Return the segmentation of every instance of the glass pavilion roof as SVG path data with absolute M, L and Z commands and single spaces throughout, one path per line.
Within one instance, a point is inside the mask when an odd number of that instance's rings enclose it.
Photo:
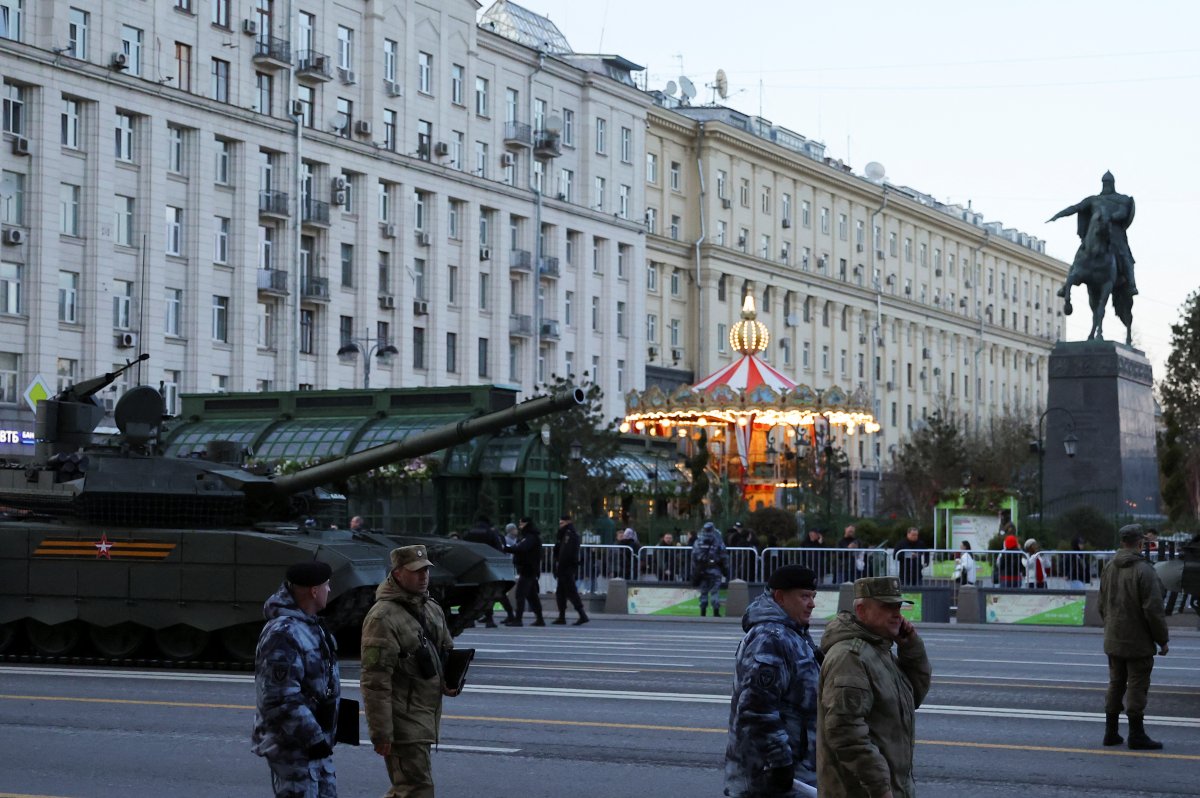
M 480 25 L 506 38 L 535 49 L 551 53 L 568 54 L 573 52 L 571 47 L 561 32 L 549 18 L 537 14 L 508 0 L 498 0 L 481 16 Z

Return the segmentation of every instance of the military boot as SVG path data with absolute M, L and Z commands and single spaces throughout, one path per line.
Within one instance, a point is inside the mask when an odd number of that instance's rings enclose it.
M 715 606 L 714 605 L 713 612 L 713 617 L 720 617 L 720 608 Z
M 1158 750 L 1163 748 L 1163 744 L 1150 738 L 1146 733 L 1144 727 L 1144 718 L 1140 715 L 1128 715 L 1129 727 L 1128 748 L 1132 750 Z
M 1103 740 L 1103 745 L 1108 746 L 1113 746 L 1118 745 L 1124 742 L 1124 738 L 1120 735 L 1118 729 L 1120 713 L 1107 713 L 1106 717 L 1105 734 Z
M 707 614 L 707 605 L 700 605 L 700 616 L 704 618 Z

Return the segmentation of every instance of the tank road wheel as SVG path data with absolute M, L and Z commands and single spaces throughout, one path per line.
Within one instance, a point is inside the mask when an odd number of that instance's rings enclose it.
M 5 653 L 12 648 L 17 638 L 17 622 L 0 624 L 0 654 Z
M 117 659 L 128 657 L 138 649 L 146 637 L 146 628 L 133 623 L 123 623 L 108 627 L 90 626 L 89 635 L 91 641 L 100 654 L 107 657 Z
M 26 624 L 26 632 L 28 640 L 38 654 L 46 656 L 61 656 L 71 653 L 82 639 L 80 625 L 76 620 L 52 625 L 42 623 L 33 619 L 29 619 Z
M 257 643 L 263 624 L 254 622 L 241 624 L 223 629 L 220 633 L 220 642 L 225 652 L 234 659 L 241 662 L 254 662 Z
M 206 649 L 209 639 L 209 633 L 187 625 L 179 624 L 154 631 L 154 642 L 160 652 L 170 659 L 177 660 L 186 660 L 198 657 Z

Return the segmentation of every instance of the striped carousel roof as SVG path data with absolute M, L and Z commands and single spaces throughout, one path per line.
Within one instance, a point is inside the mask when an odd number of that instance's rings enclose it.
M 737 361 L 720 369 L 694 385 L 694 390 L 710 391 L 722 384 L 746 393 L 764 384 L 773 389 L 780 392 L 794 388 L 796 384 L 781 373 L 768 365 L 753 354 L 745 354 Z

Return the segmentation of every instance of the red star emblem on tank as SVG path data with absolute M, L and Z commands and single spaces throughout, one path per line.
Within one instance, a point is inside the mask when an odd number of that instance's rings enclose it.
M 107 538 L 106 533 L 102 533 L 101 540 L 93 545 L 97 548 L 96 557 L 98 559 L 103 558 L 111 560 L 110 550 L 113 548 L 113 544 L 108 541 Z

